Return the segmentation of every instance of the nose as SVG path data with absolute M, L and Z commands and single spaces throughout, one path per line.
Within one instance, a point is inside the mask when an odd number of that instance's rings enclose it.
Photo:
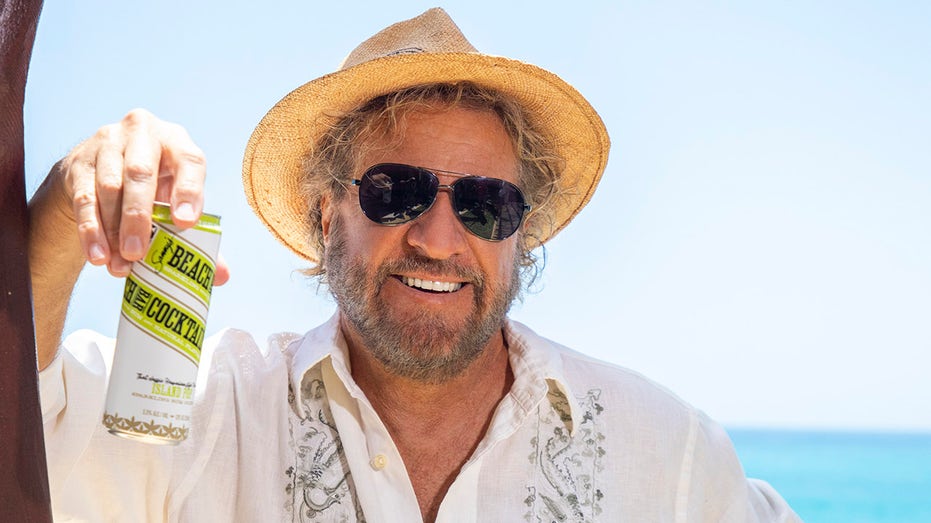
M 436 200 L 429 210 L 411 223 L 406 235 L 408 244 L 421 254 L 432 259 L 442 260 L 449 259 L 457 255 L 464 253 L 467 247 L 466 231 L 455 214 L 448 190 L 441 190 L 437 195 Z

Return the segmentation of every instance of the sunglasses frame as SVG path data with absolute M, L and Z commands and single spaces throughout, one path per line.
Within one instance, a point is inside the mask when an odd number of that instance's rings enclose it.
M 410 219 L 393 223 L 384 223 L 368 214 L 363 206 L 361 196 L 359 200 L 360 208 L 365 216 L 371 221 L 380 225 L 390 227 L 403 225 L 416 220 L 431 210 L 436 201 L 440 190 L 451 194 L 450 203 L 457 218 L 466 230 L 471 234 L 486 241 L 493 242 L 503 241 L 517 233 L 532 209 L 520 187 L 513 183 L 499 178 L 479 176 L 460 172 L 418 166 L 406 164 L 383 162 L 367 167 L 360 178 L 350 180 L 351 185 L 361 187 L 364 178 L 376 168 L 388 166 L 393 167 L 400 167 L 430 174 L 435 179 L 437 186 L 436 191 L 426 208 L 416 216 Z M 507 185 L 515 190 L 523 202 L 520 219 L 511 233 L 501 238 L 487 238 L 471 229 L 456 207 L 455 186 L 460 182 L 467 179 L 486 180 Z M 441 184 L 437 172 L 459 178 L 451 184 Z

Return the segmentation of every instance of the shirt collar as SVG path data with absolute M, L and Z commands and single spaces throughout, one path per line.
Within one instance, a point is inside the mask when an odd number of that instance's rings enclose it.
M 509 352 L 509 360 L 515 381 L 510 394 L 526 414 L 532 412 L 551 393 L 563 399 L 568 403 L 570 419 L 565 421 L 571 434 L 579 420 L 580 409 L 566 378 L 563 366 L 560 346 L 540 336 L 521 323 L 507 319 L 504 330 Z M 291 386 L 296 398 L 294 406 L 299 416 L 306 417 L 303 407 L 301 384 L 306 373 L 315 367 L 329 362 L 346 389 L 361 394 L 351 377 L 351 370 L 346 342 L 339 328 L 339 313 L 337 312 L 325 323 L 307 333 L 284 349 L 291 363 L 290 374 Z
M 337 312 L 328 321 L 309 331 L 301 338 L 296 340 L 284 349 L 286 356 L 290 361 L 290 385 L 296 400 L 293 405 L 298 415 L 302 418 L 306 418 L 307 414 L 304 410 L 301 385 L 305 375 L 315 367 L 335 358 L 341 362 L 348 363 L 348 357 L 346 353 L 346 344 L 339 328 L 339 313 Z
M 534 409 L 549 394 L 564 400 L 568 405 L 568 419 L 564 420 L 571 435 L 576 424 L 581 422 L 581 411 L 577 400 L 570 387 L 564 371 L 562 353 L 568 349 L 540 336 L 528 327 L 516 321 L 509 319 L 505 326 L 505 334 L 508 345 L 510 363 L 515 379 L 512 393 L 519 395 L 517 399 L 527 410 Z

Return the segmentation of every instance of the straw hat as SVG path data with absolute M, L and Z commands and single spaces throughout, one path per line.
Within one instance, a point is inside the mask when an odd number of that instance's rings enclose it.
M 333 122 L 333 115 L 349 111 L 378 96 L 421 84 L 467 81 L 505 93 L 521 103 L 535 127 L 550 139 L 565 163 L 559 186 L 570 194 L 552 209 L 552 220 L 543 220 L 545 229 L 534 231 L 542 244 L 567 225 L 590 199 L 605 168 L 610 144 L 603 122 L 587 101 L 570 85 L 552 73 L 520 61 L 479 53 L 465 38 L 444 10 L 435 7 L 415 18 L 392 25 L 365 41 L 348 56 L 337 71 L 300 86 L 277 103 L 258 124 L 247 145 L 243 166 L 243 182 L 247 198 L 254 211 L 276 238 L 297 254 L 314 262 L 320 262 L 320 253 L 309 242 L 308 205 L 301 194 L 300 183 L 303 162 L 309 150 Z

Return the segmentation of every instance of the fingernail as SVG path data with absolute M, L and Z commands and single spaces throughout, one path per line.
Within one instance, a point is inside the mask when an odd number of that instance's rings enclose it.
M 142 243 L 140 238 L 136 236 L 129 236 L 123 241 L 122 252 L 125 257 L 137 257 L 142 255 Z
M 123 277 L 129 274 L 131 267 L 131 263 L 121 258 L 113 258 L 110 263 L 110 269 L 111 273 L 118 277 Z
M 89 258 L 92 263 L 99 263 L 105 260 L 105 253 L 101 245 L 96 243 L 92 243 L 89 248 Z
M 195 220 L 195 215 L 193 206 L 189 203 L 185 202 L 180 204 L 175 208 L 174 213 L 175 217 L 181 220 L 190 222 Z

